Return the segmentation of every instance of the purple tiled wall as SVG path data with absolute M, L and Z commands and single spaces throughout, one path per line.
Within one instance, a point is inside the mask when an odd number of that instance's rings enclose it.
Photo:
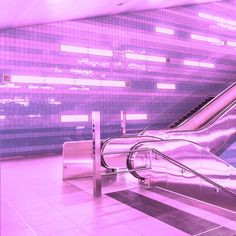
M 157 119 L 158 128 L 166 127 L 186 112 L 209 96 L 213 96 L 235 81 L 235 69 L 236 47 L 226 42 L 236 42 L 236 25 L 214 21 L 216 16 L 236 22 L 236 11 L 233 7 L 233 2 L 218 2 L 212 3 L 173 8 L 123 14 L 49 24 L 10 29 L 0 29 L 0 71 L 1 77 L 19 75 L 31 76 L 32 80 L 27 83 L 0 83 L 0 101 L 1 157 L 37 153 L 61 151 L 62 143 L 69 140 L 87 139 L 91 138 L 91 122 L 61 122 L 61 115 L 90 115 L 92 111 L 99 110 L 102 114 L 102 137 L 120 135 L 120 110 L 133 114 L 147 114 L 147 120 L 128 121 L 128 130 L 140 130 L 152 121 Z M 88 80 L 125 81 L 126 87 L 99 86 L 60 84 L 61 79 Z M 96 55 L 96 53 L 86 53 L 66 52 L 61 50 L 61 45 L 66 45 L 86 48 L 93 52 L 95 48 L 112 51 L 112 56 Z M 126 57 L 127 53 L 166 58 L 166 63 L 147 60 L 142 60 Z M 34 76 L 43 77 L 56 77 L 57 84 L 35 83 Z M 174 84 L 176 89 L 157 89 L 157 83 Z M 156 27 L 173 30 L 173 34 L 162 32 L 156 32 Z M 184 60 L 195 61 L 194 65 L 184 65 Z M 211 19 L 202 18 L 199 12 L 210 15 Z M 194 39 L 190 34 L 201 35 L 200 40 Z M 215 66 L 203 67 L 207 63 Z M 221 42 L 211 42 L 218 38 Z

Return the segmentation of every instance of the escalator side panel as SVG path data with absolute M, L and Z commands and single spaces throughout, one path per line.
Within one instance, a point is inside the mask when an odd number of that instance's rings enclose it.
M 151 135 L 168 140 L 175 139 L 183 139 L 191 141 L 196 143 L 200 145 L 209 151 L 215 153 L 219 153 L 220 149 L 221 151 L 225 145 L 236 136 L 236 102 L 235 102 L 228 108 L 210 125 L 198 130 L 188 131 L 149 131 L 145 134 Z
M 163 160 L 163 156 L 156 154 L 152 156 L 152 170 L 144 173 L 143 172 L 135 173 L 141 178 L 150 178 L 151 185 L 160 187 L 186 195 L 198 199 L 232 210 L 236 212 L 236 169 L 227 163 L 223 161 L 211 153 L 196 145 L 190 142 L 178 140 L 171 140 L 167 141 L 163 141 L 149 143 L 147 142 L 137 148 L 150 148 L 158 151 L 170 157 L 174 162 Z M 137 153 L 132 157 L 130 157 L 132 168 L 139 168 L 139 154 Z M 160 176 L 164 176 L 163 170 L 164 162 L 166 161 L 166 181 L 164 184 L 164 178 L 158 179 Z M 202 178 L 193 173 L 198 173 L 205 178 Z M 188 169 L 194 170 L 194 172 L 188 171 Z M 189 167 L 187 169 L 183 168 L 183 166 Z M 227 192 L 229 190 L 233 195 Z M 182 164 L 178 166 L 176 163 Z M 226 193 L 223 189 L 227 190 Z M 160 166 L 159 162 L 162 162 Z M 209 180 L 209 183 L 205 180 Z

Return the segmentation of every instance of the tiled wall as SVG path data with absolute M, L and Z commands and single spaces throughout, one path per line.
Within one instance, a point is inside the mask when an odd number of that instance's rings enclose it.
M 222 18 L 236 21 L 236 11 L 233 7 L 233 1 L 198 5 L 131 13 L 50 24 L 0 30 L 0 77 L 20 81 L 25 83 L 1 83 L 0 88 L 0 124 L 1 156 L 4 157 L 53 152 L 61 152 L 62 143 L 69 140 L 91 139 L 91 112 L 96 110 L 101 111 L 102 125 L 102 138 L 120 135 L 120 110 L 125 111 L 129 114 L 147 114 L 147 120 L 131 120 L 127 122 L 129 132 L 140 130 L 157 118 L 157 127 L 166 127 L 196 105 L 209 96 L 214 96 L 230 84 L 235 81 L 236 35 L 236 24 L 220 20 Z M 68 122 L 61 122 L 61 117 L 65 115 L 88 115 L 88 121 Z M 157 88 L 157 83 L 170 84 L 168 89 Z M 121 81 L 120 87 L 108 81 Z M 101 86 L 109 82 L 109 86 Z

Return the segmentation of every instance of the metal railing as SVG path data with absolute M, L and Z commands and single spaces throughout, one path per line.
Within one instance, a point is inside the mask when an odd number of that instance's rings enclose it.
M 101 153 L 101 155 L 109 155 L 122 154 L 126 153 L 129 154 L 147 151 L 150 153 L 149 158 L 151 159 L 153 152 L 156 156 L 157 155 L 161 157 L 165 160 L 173 164 L 174 165 L 179 167 L 189 172 L 205 181 L 210 184 L 214 186 L 216 190 L 217 191 L 221 190 L 228 194 L 229 194 L 235 198 L 236 198 L 236 193 L 230 190 L 215 182 L 194 170 L 185 165 L 162 153 L 155 149 L 151 148 L 143 148 L 143 149 L 118 152 Z M 103 176 L 106 176 L 113 175 L 129 173 L 140 171 L 152 170 L 152 169 L 151 165 L 144 168 L 137 168 L 129 169 L 122 171 L 118 171 L 109 173 L 105 173 L 101 175 Z M 101 188 L 101 186 L 96 186 L 99 188 Z
M 227 193 L 236 198 L 236 193 L 224 187 L 208 178 L 192 169 L 185 165 L 164 154 L 155 149 L 152 149 L 152 152 L 160 156 L 167 161 L 185 170 L 186 170 L 194 175 L 199 177 L 210 184 L 217 188 L 217 190 L 221 190 Z

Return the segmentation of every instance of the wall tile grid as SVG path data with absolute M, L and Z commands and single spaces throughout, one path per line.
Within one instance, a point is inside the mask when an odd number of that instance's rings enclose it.
M 213 3 L 129 13 L 56 23 L 0 30 L 0 73 L 2 81 L 0 85 L 0 121 L 1 157 L 61 152 L 63 142 L 71 140 L 78 140 L 91 139 L 91 112 L 96 110 L 101 111 L 102 122 L 101 127 L 103 138 L 120 135 L 120 115 L 121 109 L 129 114 L 147 114 L 147 120 L 131 120 L 127 122 L 128 132 L 135 132 L 142 129 L 155 119 L 157 128 L 165 128 L 195 106 L 210 96 L 214 96 L 235 81 L 236 37 L 236 8 L 233 1 Z M 61 117 L 66 115 L 88 115 L 88 121 L 66 122 L 61 122 Z M 216 16 L 234 21 L 230 23 L 226 21 L 221 22 L 214 20 Z M 12 82 L 3 82 L 4 75 L 8 75 L 12 78 Z M 157 88 L 157 84 L 168 84 L 167 88 Z

